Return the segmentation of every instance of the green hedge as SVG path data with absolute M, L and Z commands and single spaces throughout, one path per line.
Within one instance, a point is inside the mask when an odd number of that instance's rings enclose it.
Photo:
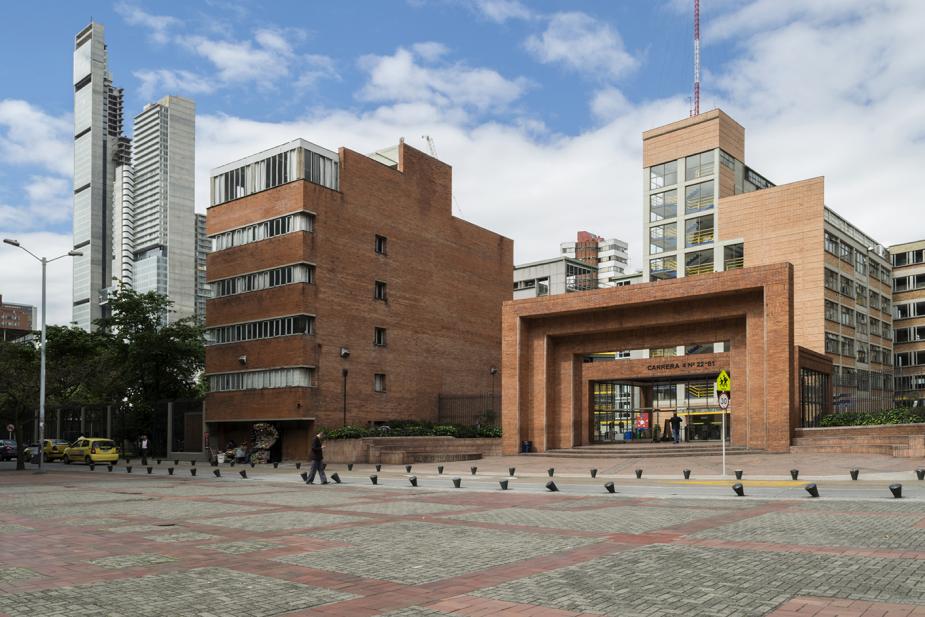
M 860 426 L 890 424 L 921 423 L 925 422 L 925 408 L 912 408 L 905 407 L 873 412 L 847 412 L 837 413 L 826 416 L 819 421 L 818 426 L 823 427 L 852 426 Z
M 326 439 L 336 440 L 343 439 L 352 439 L 368 437 L 442 436 L 464 438 L 492 438 L 501 437 L 501 428 L 489 426 L 478 427 L 449 424 L 434 424 L 429 422 L 400 420 L 386 422 L 384 426 L 373 428 L 368 428 L 357 426 L 349 426 L 323 429 Z

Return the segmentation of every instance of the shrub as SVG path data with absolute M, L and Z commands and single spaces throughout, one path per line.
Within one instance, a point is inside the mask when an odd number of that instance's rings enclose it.
M 837 413 L 826 416 L 819 421 L 818 426 L 823 427 L 852 426 L 862 426 L 890 424 L 920 423 L 925 422 L 925 408 L 910 408 L 904 407 L 872 412 L 847 412 Z

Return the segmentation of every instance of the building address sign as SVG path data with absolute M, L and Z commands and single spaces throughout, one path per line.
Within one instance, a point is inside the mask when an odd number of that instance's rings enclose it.
M 695 368 L 708 368 L 716 366 L 716 360 L 701 360 L 699 361 L 691 361 L 657 364 L 650 364 L 645 368 L 650 371 Z

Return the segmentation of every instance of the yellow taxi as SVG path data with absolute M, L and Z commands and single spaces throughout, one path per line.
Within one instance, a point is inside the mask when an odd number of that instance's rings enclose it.
M 75 461 L 89 464 L 94 463 L 117 462 L 119 457 L 119 452 L 114 441 L 107 438 L 89 438 L 81 437 L 64 450 L 64 462 L 68 464 Z
M 52 461 L 58 459 L 63 459 L 65 450 L 68 448 L 69 444 L 66 440 L 56 439 L 45 439 L 43 443 L 43 456 L 46 461 Z

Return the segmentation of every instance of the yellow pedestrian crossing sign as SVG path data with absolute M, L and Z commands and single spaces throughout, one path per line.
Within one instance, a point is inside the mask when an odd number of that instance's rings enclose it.
M 731 392 L 731 380 L 728 374 L 725 370 L 722 370 L 716 380 L 716 388 L 718 392 Z

